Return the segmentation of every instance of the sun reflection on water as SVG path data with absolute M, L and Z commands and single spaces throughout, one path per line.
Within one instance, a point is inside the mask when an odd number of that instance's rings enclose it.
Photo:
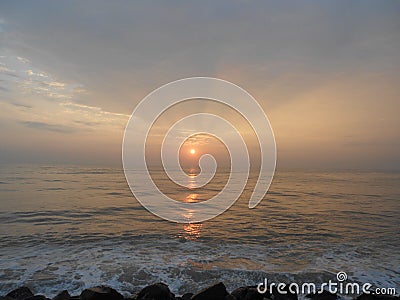
M 182 235 L 181 233 L 180 238 L 184 238 L 184 239 L 193 241 L 196 240 L 201 237 L 201 231 L 203 224 L 201 223 L 190 223 L 184 225 L 183 228 Z
M 192 193 L 187 196 L 186 197 L 184 201 L 184 202 L 189 203 L 197 202 L 197 197 L 198 199 L 199 194 L 195 193 Z
M 190 223 L 190 219 L 191 220 L 194 213 L 194 210 L 190 210 L 183 216 L 187 219 L 188 223 L 189 224 L 184 224 L 181 233 L 179 234 L 179 238 L 183 238 L 182 239 L 194 241 L 201 237 L 201 232 L 203 225 L 202 223 Z M 189 203 L 194 203 L 199 201 L 200 194 L 196 193 L 190 193 L 184 198 L 184 202 Z M 197 173 L 196 175 L 193 169 L 190 173 L 189 176 L 189 189 L 191 189 L 195 187 Z
M 189 189 L 193 189 L 195 188 L 196 178 L 197 174 L 196 174 L 192 172 L 188 175 L 189 179 L 189 183 L 188 187 Z

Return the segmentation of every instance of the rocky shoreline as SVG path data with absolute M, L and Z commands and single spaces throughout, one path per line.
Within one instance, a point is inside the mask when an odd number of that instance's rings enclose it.
M 240 287 L 229 293 L 224 284 L 221 282 L 196 293 L 189 293 L 179 296 L 174 295 L 166 284 L 162 283 L 157 283 L 147 286 L 137 293 L 127 297 L 125 297 L 113 288 L 105 286 L 97 286 L 83 290 L 80 295 L 75 295 L 71 296 L 67 290 L 61 291 L 58 295 L 51 299 L 43 295 L 34 294 L 28 287 L 21 287 L 14 290 L 3 296 L 0 296 L 0 300 L 298 300 L 298 295 L 288 292 L 285 294 L 278 293 L 277 290 L 268 291 L 263 294 L 259 294 L 255 286 Z M 367 294 L 363 294 L 353 299 L 358 300 L 399 300 L 400 296 L 377 295 Z M 305 296 L 312 300 L 335 300 L 340 299 L 340 297 L 327 291 L 320 294 L 311 294 Z

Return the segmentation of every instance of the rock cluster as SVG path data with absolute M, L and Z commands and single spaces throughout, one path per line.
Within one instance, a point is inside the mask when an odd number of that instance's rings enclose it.
M 226 289 L 225 285 L 221 282 L 205 289 L 197 293 L 187 293 L 181 296 L 177 296 L 172 293 L 167 285 L 163 283 L 156 283 L 145 287 L 138 293 L 125 298 L 117 291 L 111 287 L 103 286 L 94 287 L 83 290 L 80 295 L 71 296 L 68 291 L 64 290 L 52 299 L 50 299 L 43 295 L 35 295 L 28 287 L 21 287 L 10 292 L 4 296 L 0 296 L 0 300 L 298 300 L 298 296 L 289 292 L 284 295 L 279 293 L 275 290 L 268 291 L 263 294 L 259 294 L 255 286 L 249 286 L 237 288 L 233 292 L 229 293 Z M 385 296 L 369 295 L 363 294 L 354 299 L 357 300 L 400 300 L 400 296 Z M 340 298 L 336 295 L 326 291 L 322 294 L 308 295 L 305 297 L 313 300 L 334 300 Z

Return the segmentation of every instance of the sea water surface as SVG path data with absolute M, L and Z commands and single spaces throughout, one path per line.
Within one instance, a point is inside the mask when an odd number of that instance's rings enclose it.
M 350 281 L 368 282 L 378 287 L 394 287 L 400 290 L 400 216 L 400 173 L 362 172 L 278 171 L 264 200 L 254 209 L 248 209 L 246 198 L 251 191 L 247 191 L 229 210 L 214 219 L 198 224 L 177 224 L 160 219 L 144 209 L 132 195 L 121 168 L 82 166 L 19 166 L 1 165 L 0 173 L 0 295 L 22 285 L 30 286 L 35 292 L 51 296 L 64 289 L 77 294 L 84 288 L 100 284 L 109 285 L 128 295 L 151 283 L 162 281 L 168 284 L 174 293 L 193 291 L 222 280 L 230 290 L 240 286 L 260 283 L 265 276 L 271 281 L 312 281 L 321 282 L 333 279 L 338 271 L 346 272 Z M 190 192 L 178 190 L 168 191 L 183 199 L 203 199 L 220 188 L 217 182 L 208 189 Z

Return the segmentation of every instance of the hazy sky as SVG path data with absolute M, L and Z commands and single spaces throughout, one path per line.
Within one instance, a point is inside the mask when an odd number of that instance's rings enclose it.
M 124 127 L 135 105 L 152 90 L 170 81 L 193 76 L 208 76 L 226 79 L 243 87 L 259 101 L 269 117 L 276 136 L 278 155 L 278 168 L 311 168 L 400 169 L 400 1 L 232 1 L 217 1 L 1 1 L 0 9 L 0 163 L 13 162 L 118 164 L 121 160 L 121 145 Z

